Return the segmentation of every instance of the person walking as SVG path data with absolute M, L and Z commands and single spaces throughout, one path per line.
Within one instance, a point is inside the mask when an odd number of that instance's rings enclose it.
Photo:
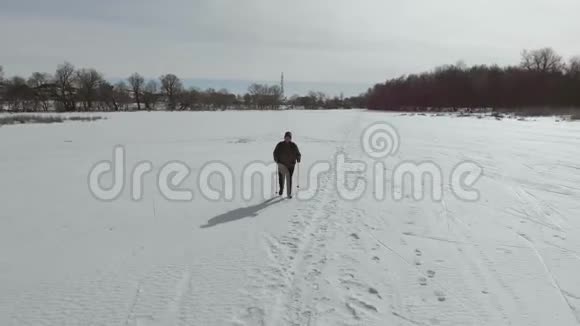
M 284 188 L 284 181 L 286 181 L 287 197 L 292 199 L 292 179 L 296 163 L 301 163 L 301 154 L 297 145 L 292 140 L 292 133 L 288 130 L 284 136 L 284 140 L 278 143 L 275 148 L 273 153 L 274 159 L 278 166 L 279 190 L 278 195 L 282 196 Z

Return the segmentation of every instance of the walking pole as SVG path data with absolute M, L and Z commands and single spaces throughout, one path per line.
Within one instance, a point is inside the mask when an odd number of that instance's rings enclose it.
M 300 189 L 300 164 L 298 161 L 297 166 L 297 189 Z
M 277 168 L 277 172 L 275 177 L 276 189 L 275 195 L 278 195 L 279 193 L 279 166 L 277 162 L 276 164 Z

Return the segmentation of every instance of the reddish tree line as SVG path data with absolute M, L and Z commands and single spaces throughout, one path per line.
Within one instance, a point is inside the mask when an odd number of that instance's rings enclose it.
M 574 58 L 567 64 L 551 47 L 530 51 L 523 51 L 520 66 L 500 67 L 496 65 L 490 66 L 483 65 L 467 67 L 463 64 L 449 65 L 437 68 L 433 71 L 405 76 L 389 80 L 382 84 L 375 85 L 367 94 L 367 105 L 368 109 L 389 110 L 452 110 L 462 108 L 489 108 L 523 110 L 532 110 L 536 108 L 580 108 L 580 58 Z

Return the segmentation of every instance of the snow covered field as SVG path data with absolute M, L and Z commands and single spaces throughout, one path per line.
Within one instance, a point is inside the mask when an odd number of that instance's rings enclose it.
M 580 325 L 580 123 L 558 122 L 548 118 L 526 121 L 441 117 L 411 116 L 353 110 L 349 111 L 219 112 L 180 113 L 176 112 L 103 114 L 108 120 L 44 125 L 5 126 L 0 128 L 0 325 L 515 325 Z M 239 170 L 252 161 L 272 161 L 272 150 L 285 130 L 292 130 L 303 155 L 299 184 L 306 188 L 309 167 L 317 161 L 331 161 L 338 152 L 346 153 L 350 159 L 374 163 L 363 151 L 359 137 L 369 125 L 385 120 L 397 128 L 400 138 L 399 152 L 386 160 L 387 198 L 377 201 L 371 188 L 358 200 L 342 200 L 333 181 L 338 173 L 334 168 L 320 178 L 318 193 L 310 200 L 257 198 L 245 202 L 239 193 Z M 112 159 L 114 145 L 123 145 L 126 151 L 126 179 L 137 162 L 148 160 L 154 171 L 145 177 L 142 200 L 133 201 L 128 183 L 117 200 L 106 202 L 93 198 L 88 185 L 89 170 L 98 162 Z M 389 193 L 391 172 L 400 162 L 435 162 L 445 174 L 442 201 L 405 199 L 396 202 Z M 205 200 L 197 186 L 196 175 L 208 161 L 225 161 L 236 174 L 234 200 Z M 192 173 L 181 186 L 193 190 L 194 199 L 188 203 L 166 200 L 156 185 L 155 175 L 170 161 L 186 162 Z M 485 171 L 474 187 L 481 193 L 477 202 L 462 201 L 452 194 L 447 174 L 462 161 L 474 161 Z

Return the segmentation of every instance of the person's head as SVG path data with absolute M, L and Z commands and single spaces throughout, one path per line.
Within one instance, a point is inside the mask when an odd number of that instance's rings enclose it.
M 287 131 L 284 136 L 285 143 L 286 142 L 290 142 L 292 139 L 292 133 L 289 131 Z

